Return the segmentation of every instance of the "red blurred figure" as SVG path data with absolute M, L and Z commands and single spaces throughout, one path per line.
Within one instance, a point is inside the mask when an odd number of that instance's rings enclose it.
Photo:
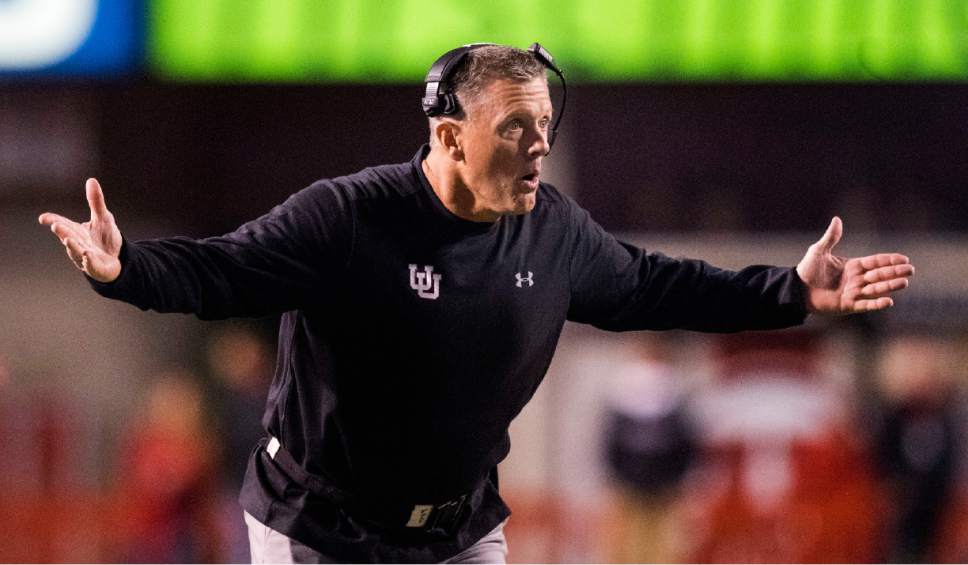
M 52 387 L 38 386 L 26 393 L 18 392 L 7 386 L 9 376 L 0 358 L 0 431 L 3 435 L 6 456 L 0 465 L 0 527 L 4 535 L 4 543 L 0 545 L 0 562 L 87 562 L 99 560 L 98 548 L 102 527 L 100 502 L 90 482 L 85 479 L 79 455 L 83 452 L 84 439 L 72 403 L 57 393 Z
M 177 372 L 163 375 L 153 383 L 148 395 L 146 409 L 125 442 L 121 452 L 116 503 L 117 513 L 115 559 L 126 562 L 216 562 L 220 560 L 219 550 L 221 537 L 216 520 L 216 458 L 215 443 L 203 414 L 202 393 L 192 374 Z

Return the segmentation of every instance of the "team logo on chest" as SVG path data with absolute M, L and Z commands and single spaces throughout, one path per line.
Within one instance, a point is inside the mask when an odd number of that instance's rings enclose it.
M 437 299 L 439 295 L 439 285 L 442 275 L 433 273 L 434 266 L 424 266 L 422 271 L 418 273 L 416 264 L 409 264 L 410 282 L 410 287 L 417 291 L 417 295 L 422 298 L 433 300 Z

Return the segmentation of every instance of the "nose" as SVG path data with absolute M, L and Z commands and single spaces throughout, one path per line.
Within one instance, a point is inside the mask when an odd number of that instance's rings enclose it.
M 548 136 L 550 131 L 546 130 L 538 129 L 534 139 L 528 149 L 529 156 L 533 158 L 547 155 L 550 151 L 550 146 Z

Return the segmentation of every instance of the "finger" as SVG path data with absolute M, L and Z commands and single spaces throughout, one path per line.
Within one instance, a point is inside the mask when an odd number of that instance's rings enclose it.
M 94 274 L 91 269 L 92 258 L 92 254 L 88 249 L 83 252 L 81 263 L 81 268 L 85 273 L 93 275 Z
M 842 235 L 843 229 L 842 221 L 838 216 L 834 216 L 831 221 L 824 235 L 814 244 L 823 251 L 830 251 L 840 240 Z
M 38 222 L 43 225 L 47 225 L 49 226 L 56 222 L 68 224 L 77 223 L 65 217 L 58 214 L 52 213 L 47 212 L 42 214 L 38 218 Z
M 860 296 L 867 298 L 873 298 L 904 289 L 909 286 L 909 280 L 906 278 L 897 278 L 867 285 L 860 290 Z
M 50 229 L 57 237 L 63 241 L 66 237 L 71 237 L 83 242 L 89 242 L 89 234 L 76 223 L 68 221 L 64 222 L 58 221 L 51 224 Z
M 911 277 L 914 273 L 914 265 L 906 264 L 876 268 L 865 272 L 862 278 L 865 283 L 873 283 L 899 277 Z
M 856 313 L 882 310 L 893 306 L 894 304 L 893 299 L 886 297 L 880 297 L 875 299 L 868 299 L 856 301 L 853 305 L 852 311 Z
M 894 265 L 910 264 L 910 259 L 902 254 L 894 253 L 883 253 L 859 258 L 860 265 L 866 270 L 870 270 L 882 267 Z
M 99 183 L 95 178 L 89 178 L 86 183 L 86 195 L 91 213 L 91 220 L 107 220 L 109 216 L 104 197 L 103 192 Z
M 84 252 L 79 243 L 75 240 L 71 238 L 64 239 L 64 244 L 67 250 L 67 254 L 71 260 L 78 268 L 83 270 L 83 260 Z

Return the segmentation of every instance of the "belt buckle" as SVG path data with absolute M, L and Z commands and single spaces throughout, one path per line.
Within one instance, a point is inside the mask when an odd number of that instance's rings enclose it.
M 414 505 L 409 520 L 406 525 L 407 528 L 418 528 L 427 532 L 451 535 L 456 526 L 467 498 L 466 493 L 457 498 L 437 505 Z
M 414 505 L 409 520 L 404 526 L 408 528 L 423 528 L 429 520 L 434 510 L 434 505 Z

